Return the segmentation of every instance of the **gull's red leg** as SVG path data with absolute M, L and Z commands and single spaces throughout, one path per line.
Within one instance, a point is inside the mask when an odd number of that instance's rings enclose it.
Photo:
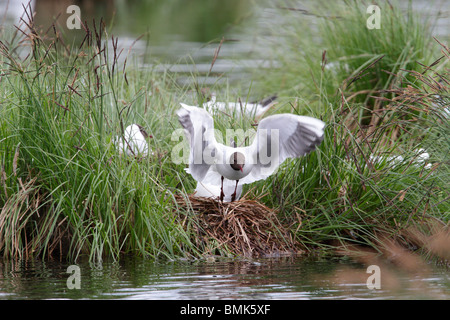
M 224 198 L 223 185 L 224 177 L 222 175 L 221 180 L 221 191 L 220 196 L 220 200 L 222 203 Z
M 234 192 L 231 196 L 231 202 L 235 201 L 236 197 L 237 188 L 239 180 L 236 180 L 236 184 Z

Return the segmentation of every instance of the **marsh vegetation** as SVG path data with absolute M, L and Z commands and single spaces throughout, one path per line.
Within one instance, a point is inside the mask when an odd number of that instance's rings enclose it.
M 370 255 L 400 253 L 405 257 L 418 253 L 427 259 L 448 263 L 450 238 L 448 227 L 450 209 L 449 194 L 449 72 L 450 52 L 445 39 L 433 38 L 430 27 L 410 8 L 405 12 L 386 3 L 381 6 L 381 30 L 367 30 L 365 8 L 355 2 L 336 4 L 320 10 L 334 15 L 318 14 L 319 10 L 304 12 L 290 8 L 277 8 L 283 16 L 281 25 L 274 24 L 264 35 L 271 34 L 267 47 L 274 62 L 273 68 L 255 68 L 250 71 L 251 85 L 247 81 L 207 85 L 223 100 L 246 100 L 278 94 L 278 102 L 268 114 L 287 112 L 317 117 L 327 123 L 324 141 L 317 151 L 303 158 L 286 162 L 274 176 L 246 187 L 244 197 L 270 210 L 268 223 L 274 214 L 296 247 L 292 252 L 353 254 L 360 252 Z M 221 244 L 195 209 L 179 199 L 189 199 L 196 182 L 183 170 L 185 165 L 172 162 L 171 150 L 178 141 L 172 141 L 172 131 L 180 128 L 175 113 L 182 101 L 196 106 L 204 101 L 202 90 L 205 86 L 194 72 L 190 83 L 179 83 L 175 72 L 143 68 L 123 50 L 102 19 L 83 25 L 84 36 L 80 44 L 68 46 L 56 25 L 43 32 L 34 21 L 30 11 L 18 29 L 1 29 L 0 56 L 0 254 L 8 258 L 59 258 L 73 260 L 86 255 L 92 262 L 108 258 L 118 260 L 125 255 L 142 256 L 157 259 L 198 258 L 206 255 L 239 256 L 245 246 Z M 147 141 L 155 154 L 142 157 L 120 155 L 113 138 L 123 135 L 125 126 L 138 122 L 153 136 Z M 254 120 L 217 113 L 215 120 L 218 128 L 254 128 Z M 317 28 L 308 28 L 302 18 L 306 13 L 317 20 Z M 228 239 L 245 242 L 245 236 L 229 234 Z M 211 56 L 211 71 L 217 56 Z M 248 220 L 254 217 L 249 207 Z

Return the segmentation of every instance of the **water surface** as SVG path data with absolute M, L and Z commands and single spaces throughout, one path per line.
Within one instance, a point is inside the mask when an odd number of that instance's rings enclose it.
M 269 46 L 276 42 L 270 39 L 281 37 L 278 33 L 273 34 L 273 30 L 283 28 L 286 10 L 280 8 L 287 4 L 283 1 L 258 1 L 256 6 L 252 0 L 189 0 L 142 1 L 138 0 L 113 0 L 91 1 L 77 2 L 81 12 L 81 19 L 94 32 L 93 21 L 99 26 L 100 19 L 105 22 L 109 35 L 119 39 L 118 48 L 122 51 L 118 60 L 120 65 L 130 55 L 135 58 L 140 68 L 162 72 L 168 71 L 178 73 L 177 81 L 182 85 L 198 82 L 205 86 L 236 82 L 243 83 L 257 81 L 249 78 L 248 74 L 250 69 L 275 67 L 277 62 L 272 60 Z M 28 20 L 22 5 L 29 3 L 35 14 L 34 21 L 37 29 L 47 33 L 53 23 L 59 27 L 65 42 L 76 47 L 82 42 L 85 36 L 84 28 L 70 30 L 65 26 L 70 16 L 66 9 L 75 2 L 71 0 L 0 0 L 0 26 L 10 27 L 15 31 L 14 25 L 25 27 L 20 18 Z M 450 23 L 450 11 L 445 0 L 413 0 L 412 4 L 415 11 L 419 12 L 424 21 L 431 21 L 434 36 L 444 42 L 449 37 Z M 302 10 L 309 10 L 316 7 L 315 1 L 308 0 L 290 1 L 290 7 Z M 313 15 L 305 14 L 300 12 L 289 19 L 307 20 L 310 27 L 314 28 L 318 18 Z M 397 1 L 403 9 L 407 8 L 409 1 Z M 224 39 L 218 53 L 219 42 Z M 210 67 L 215 59 L 214 68 Z
M 30 261 L 26 262 L 0 261 L 0 299 L 134 299 L 145 300 L 162 299 L 181 300 L 256 299 L 260 300 L 283 299 L 295 300 L 300 299 L 450 299 L 450 280 L 448 270 L 442 267 L 434 267 L 425 275 L 410 274 L 393 269 L 381 269 L 381 289 L 368 289 L 367 284 L 368 273 L 366 267 L 344 259 L 316 259 L 299 257 L 291 258 L 272 258 L 252 260 L 239 260 L 219 258 L 212 261 L 200 260 L 196 261 L 156 262 L 139 258 L 127 259 L 120 263 L 104 263 L 96 265 L 85 263 L 76 264 L 80 267 L 80 289 L 68 289 L 68 282 L 74 284 L 69 278 L 72 274 L 66 272 L 69 264 L 57 262 Z

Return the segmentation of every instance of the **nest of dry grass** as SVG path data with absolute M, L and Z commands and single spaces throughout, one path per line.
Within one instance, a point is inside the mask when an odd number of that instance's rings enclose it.
M 176 200 L 179 206 L 186 208 L 186 212 L 180 212 L 179 217 L 184 228 L 189 228 L 195 236 L 195 242 L 199 248 L 205 248 L 205 253 L 214 254 L 218 252 L 228 252 L 234 255 L 249 257 L 262 257 L 298 254 L 302 252 L 300 246 L 293 238 L 291 233 L 282 224 L 277 217 L 275 210 L 269 208 L 255 200 L 242 199 L 234 202 L 221 202 L 211 198 L 196 197 L 190 194 L 187 198 L 176 195 Z

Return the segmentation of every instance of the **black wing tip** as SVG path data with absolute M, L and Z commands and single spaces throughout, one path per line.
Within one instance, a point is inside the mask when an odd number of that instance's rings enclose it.
M 278 98 L 277 95 L 274 95 L 270 97 L 263 100 L 261 103 L 262 106 L 267 106 L 277 99 Z
M 179 122 L 183 128 L 187 129 L 191 127 L 192 127 L 192 122 L 190 118 L 189 114 L 184 114 L 180 115 L 179 113 L 178 118 Z
M 265 107 L 269 105 L 277 99 L 279 97 L 276 95 L 274 95 L 262 100 L 257 100 L 249 102 L 252 104 L 259 104 Z

